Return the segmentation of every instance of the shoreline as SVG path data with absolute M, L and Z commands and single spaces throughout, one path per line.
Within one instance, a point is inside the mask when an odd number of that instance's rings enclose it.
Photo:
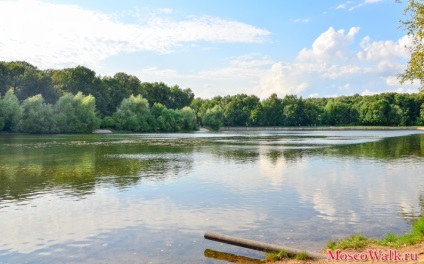
M 403 131 L 407 130 L 424 131 L 424 126 L 402 126 L 398 127 L 382 126 L 319 126 L 299 127 L 277 126 L 251 127 L 243 127 L 238 126 L 234 127 L 222 127 L 217 131 L 211 131 L 205 128 L 201 127 L 197 130 L 189 132 L 194 133 L 222 132 L 234 131 L 232 132 L 255 131 Z M 137 133 L 129 131 L 117 131 L 110 129 L 96 129 L 91 132 L 83 133 L 63 133 L 69 135 L 85 135 L 92 134 L 96 135 L 113 134 L 119 133 L 138 134 L 153 134 L 180 133 L 187 133 L 187 131 L 171 132 L 141 132 Z M 56 133 L 40 134 L 24 133 L 18 132 L 0 131 L 0 135 L 58 135 L 62 133 L 54 134 Z
M 406 259 L 401 260 L 393 259 L 373 259 L 369 257 L 363 260 L 353 260 L 341 259 L 337 260 L 333 259 L 310 259 L 306 260 L 286 259 L 281 260 L 273 262 L 266 262 L 264 263 L 281 264 L 315 264 L 336 263 L 340 264 L 363 263 L 400 263 L 409 264 L 424 263 L 424 241 L 414 245 L 410 245 L 404 246 L 398 248 L 394 248 L 386 246 L 380 246 L 373 244 L 361 249 L 352 249 L 340 250 L 345 254 L 353 253 L 364 254 L 369 254 L 369 250 L 380 252 L 387 253 L 391 251 L 398 253 L 403 257 L 405 253 L 408 254 L 415 254 L 418 260 Z M 329 253 L 325 250 L 316 253 L 326 254 L 328 257 Z
M 282 126 L 280 127 L 221 127 L 219 131 L 342 131 L 365 130 L 381 130 L 379 131 L 386 130 L 424 130 L 424 126 L 403 126 L 399 127 L 381 126 L 328 126 L 322 127 L 324 126 L 308 127 L 286 127 Z

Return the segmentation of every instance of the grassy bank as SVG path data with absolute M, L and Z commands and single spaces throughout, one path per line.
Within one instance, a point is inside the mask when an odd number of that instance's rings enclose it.
M 409 245 L 410 246 L 418 245 L 420 248 L 424 248 L 424 216 L 415 221 L 412 225 L 409 233 L 398 235 L 391 233 L 387 233 L 385 237 L 381 239 L 368 238 L 361 234 L 351 235 L 344 239 L 333 241 L 329 241 L 324 248 L 324 252 L 329 249 L 333 251 L 335 250 L 360 251 L 369 248 L 373 248 L 386 247 L 394 249 L 406 248 L 407 250 Z M 297 263 L 293 260 L 308 260 L 308 262 L 319 263 L 324 262 L 321 260 L 311 260 L 307 254 L 291 255 L 287 254 L 284 250 L 280 252 L 268 253 L 264 261 L 267 263 L 284 263 L 278 261 L 282 260 L 286 263 Z
M 393 233 L 387 233 L 383 239 L 367 238 L 361 234 L 353 235 L 341 240 L 333 241 L 329 241 L 324 249 L 329 249 L 333 250 L 338 249 L 361 249 L 366 247 L 371 244 L 383 246 L 388 246 L 392 248 L 398 248 L 404 246 L 414 245 L 420 243 L 424 241 L 424 217 L 422 217 L 415 221 L 411 227 L 411 231 L 408 233 L 400 235 L 397 235 Z

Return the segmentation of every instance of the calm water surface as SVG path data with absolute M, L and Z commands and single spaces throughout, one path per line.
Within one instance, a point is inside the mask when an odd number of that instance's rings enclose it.
M 322 248 L 329 239 L 341 238 L 353 232 L 382 238 L 386 232 L 402 233 L 409 230 L 409 223 L 424 212 L 424 135 L 417 131 L 304 131 L 264 132 L 115 135 L 52 135 L 48 136 L 0 135 L 0 263 L 222 263 L 204 256 L 205 249 L 210 249 L 259 258 L 264 255 L 252 251 L 204 240 L 203 233 L 209 231 L 272 243 L 313 250 Z

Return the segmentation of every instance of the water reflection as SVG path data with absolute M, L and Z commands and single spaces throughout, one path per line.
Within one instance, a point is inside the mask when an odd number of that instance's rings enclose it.
M 230 206 L 219 208 L 189 208 L 165 198 L 149 199 L 144 198 L 142 193 L 130 197 L 103 189 L 99 189 L 82 203 L 77 200 L 63 198 L 60 194 L 56 195 L 52 194 L 34 197 L 24 205 L 13 203 L 0 210 L 0 222 L 2 226 L 0 233 L 3 245 L 0 245 L 0 250 L 8 250 L 13 252 L 28 253 L 60 243 L 71 241 L 82 241 L 107 231 L 122 228 L 127 228 L 141 225 L 150 230 L 176 230 L 188 232 L 198 232 L 202 230 L 214 229 L 218 228 L 225 231 L 247 231 L 257 222 L 266 219 L 262 212 L 254 212 Z M 1 213 L 7 208 L 7 213 Z
M 157 251 L 158 245 L 172 244 L 172 253 L 185 255 L 180 258 L 197 263 L 204 261 L 195 257 L 208 246 L 207 242 L 192 242 L 206 231 L 213 231 L 250 238 L 272 243 L 314 249 L 320 248 L 329 238 L 339 238 L 356 231 L 375 236 L 383 236 L 388 230 L 400 233 L 409 230 L 408 223 L 424 212 L 424 176 L 418 173 L 424 169 L 424 136 L 420 134 L 405 136 L 400 132 L 374 134 L 368 132 L 332 132 L 209 134 L 187 134 L 88 136 L 81 138 L 70 136 L 40 137 L 34 136 L 0 137 L 0 238 L 0 255 L 9 262 L 22 262 L 35 256 L 48 256 L 51 263 L 74 254 L 83 260 L 92 253 L 89 248 L 94 248 L 109 257 L 111 263 L 119 261 L 110 251 L 113 247 L 116 256 L 124 257 L 132 244 L 139 244 L 141 249 L 135 252 L 144 254 L 143 261 L 166 263 L 165 257 Z M 157 237 L 149 243 L 145 235 L 154 233 Z
M 97 185 L 110 184 L 121 189 L 133 186 L 142 180 L 165 180 L 172 175 L 179 175 L 181 171 L 189 171 L 193 161 L 189 149 L 183 149 L 176 147 L 164 150 L 165 148 L 152 146 L 148 147 L 134 145 L 128 146 L 98 146 L 88 145 L 83 147 L 72 144 L 48 146 L 38 143 L 27 144 L 25 148 L 13 145 L 3 146 L 0 153 L 1 160 L 0 167 L 0 200 L 15 199 L 29 199 L 32 194 L 41 190 L 54 190 L 59 189 L 71 195 L 79 196 L 93 194 Z M 144 151 L 148 154 L 105 154 L 109 153 L 119 153 L 123 151 L 140 153 Z M 163 155 L 168 152 L 179 153 L 172 155 L 184 158 L 177 158 Z M 145 155 L 144 159 L 133 158 L 135 155 Z M 152 156 L 151 152 L 158 152 L 157 156 Z

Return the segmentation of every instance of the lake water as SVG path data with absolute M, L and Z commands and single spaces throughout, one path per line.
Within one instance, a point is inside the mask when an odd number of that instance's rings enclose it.
M 202 235 L 207 231 L 311 250 L 321 250 L 329 239 L 342 238 L 354 232 L 381 238 L 386 232 L 406 233 L 412 220 L 424 212 L 424 134 L 418 131 L 264 131 L 258 132 L 195 133 L 184 134 L 60 135 L 37 136 L 23 135 L 0 135 L 0 263 L 223 263 L 204 256 L 206 248 L 256 258 L 264 257 L 262 253 L 205 240 Z

